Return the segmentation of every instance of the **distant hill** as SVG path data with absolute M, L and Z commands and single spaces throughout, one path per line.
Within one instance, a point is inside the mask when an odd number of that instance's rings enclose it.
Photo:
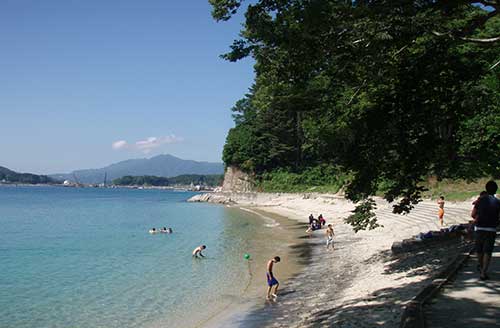
M 213 174 L 223 174 L 224 168 L 222 163 L 201 162 L 190 160 L 184 160 L 171 155 L 166 154 L 157 156 L 150 158 L 125 160 L 99 169 L 94 169 L 78 170 L 68 174 L 57 174 L 49 175 L 53 178 L 61 180 L 68 180 L 76 182 L 74 176 L 81 183 L 90 183 L 94 184 L 103 182 L 105 174 L 107 174 L 107 181 L 110 182 L 115 179 L 125 176 L 145 176 L 172 177 L 187 174 L 212 175 Z
M 180 185 L 187 186 L 191 184 L 198 185 L 203 185 L 211 187 L 221 186 L 223 181 L 224 175 L 220 174 L 214 175 L 206 175 L 188 174 L 169 178 L 165 177 L 149 176 L 125 176 L 114 180 L 111 182 L 115 185 L 126 186 L 171 186 Z
M 19 173 L 11 170 L 4 167 L 0 166 L 0 183 L 9 183 L 32 184 L 48 184 L 59 183 L 55 180 L 45 175 L 39 175 L 28 173 Z

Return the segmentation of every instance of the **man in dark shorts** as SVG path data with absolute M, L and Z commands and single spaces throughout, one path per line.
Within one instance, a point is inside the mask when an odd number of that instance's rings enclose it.
M 475 246 L 479 264 L 480 274 L 480 280 L 486 280 L 489 278 L 487 273 L 496 238 L 496 228 L 500 222 L 500 200 L 494 196 L 498 189 L 497 184 L 493 181 L 489 181 L 486 185 L 486 191 L 488 195 L 479 198 L 472 211 L 471 215 L 474 219 L 476 238 Z
M 277 297 L 277 293 L 279 285 L 279 283 L 275 277 L 274 278 L 273 269 L 273 265 L 276 263 L 280 262 L 280 258 L 279 256 L 275 256 L 275 257 L 268 261 L 267 266 L 267 272 L 266 272 L 268 288 L 267 297 L 268 300 L 271 299 L 271 296 L 275 298 Z M 271 294 L 271 291 L 273 286 L 275 286 L 275 289 L 273 294 Z

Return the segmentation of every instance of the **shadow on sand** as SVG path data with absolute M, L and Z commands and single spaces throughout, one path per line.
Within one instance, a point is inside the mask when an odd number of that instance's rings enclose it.
M 466 248 L 466 244 L 458 240 L 448 242 L 396 257 L 389 251 L 380 252 L 365 262 L 359 262 L 348 256 L 348 247 L 344 250 L 344 255 L 334 267 L 326 268 L 318 264 L 324 252 L 318 252 L 320 246 L 323 251 L 323 239 L 313 238 L 292 247 L 294 254 L 300 258 L 301 263 L 306 264 L 304 271 L 286 282 L 286 287 L 282 289 L 276 302 L 263 302 L 261 306 L 254 309 L 238 322 L 232 322 L 233 326 L 245 328 L 256 327 L 357 327 L 398 327 L 403 306 L 431 281 L 432 276 L 453 260 L 457 254 Z M 385 274 L 398 273 L 401 278 L 421 275 L 425 277 L 417 282 L 402 284 L 394 288 L 382 288 L 366 296 L 340 302 L 343 290 L 356 283 L 355 275 L 362 275 L 367 264 L 384 263 Z M 493 311 L 493 315 L 498 315 L 498 311 Z

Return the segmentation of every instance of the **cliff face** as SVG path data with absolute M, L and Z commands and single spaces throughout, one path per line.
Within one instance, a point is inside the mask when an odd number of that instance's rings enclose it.
M 230 166 L 226 168 L 222 190 L 224 192 L 250 192 L 254 191 L 254 184 L 252 179 L 250 175 L 242 171 L 236 167 Z

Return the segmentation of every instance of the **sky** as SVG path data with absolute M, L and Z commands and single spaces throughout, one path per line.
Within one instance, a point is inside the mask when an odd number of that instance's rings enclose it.
M 150 157 L 160 154 L 170 154 L 186 159 L 220 162 L 223 144 L 228 130 L 234 126 L 230 109 L 248 90 L 253 81 L 253 62 L 249 58 L 233 64 L 218 57 L 225 52 L 241 30 L 242 14 L 227 22 L 215 22 L 210 15 L 211 8 L 207 0 L 60 0 L 1 0 L 0 8 L 0 165 L 16 171 L 43 174 L 69 172 L 76 169 L 97 168 L 125 159 Z

